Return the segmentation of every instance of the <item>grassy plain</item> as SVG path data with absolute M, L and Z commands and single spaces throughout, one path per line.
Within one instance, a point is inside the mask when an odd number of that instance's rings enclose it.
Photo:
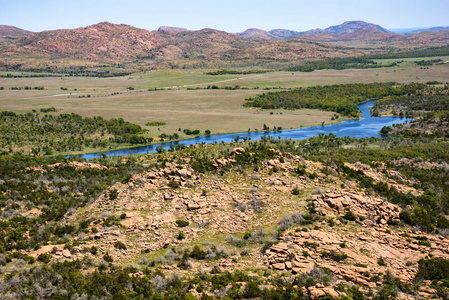
M 274 110 L 266 111 L 258 109 L 241 107 L 247 97 L 265 92 L 267 87 L 281 89 L 334 84 L 384 82 L 393 81 L 401 83 L 436 81 L 445 81 L 449 76 L 449 64 L 424 67 L 403 67 L 359 70 L 324 70 L 307 73 L 276 72 L 246 75 L 204 75 L 209 70 L 165 70 L 137 73 L 128 76 L 111 78 L 71 77 L 25 78 L 0 78 L 0 87 L 5 87 L 0 92 L 0 110 L 10 110 L 18 112 L 28 112 L 34 109 L 38 110 L 43 107 L 54 107 L 65 113 L 75 113 L 85 116 L 99 115 L 108 118 L 121 118 L 140 125 L 149 130 L 148 136 L 157 136 L 162 133 L 171 134 L 177 132 L 181 138 L 187 137 L 177 129 L 200 129 L 202 134 L 207 129 L 214 133 L 240 132 L 248 130 L 262 129 L 264 123 L 271 127 L 295 128 L 321 124 L 321 122 L 330 123 L 333 113 L 313 110 Z M 203 89 L 213 85 L 220 87 L 237 85 L 245 89 L 230 90 L 218 89 Z M 11 90 L 10 87 L 26 87 L 45 87 L 45 90 Z M 158 127 L 144 126 L 147 122 L 160 121 L 168 124 Z M 147 91 L 155 88 L 164 88 L 169 90 Z M 187 88 L 204 88 L 191 91 Z M 425 60 L 429 58 L 420 58 L 415 60 Z
M 442 63 L 449 63 L 449 56 L 433 56 L 435 57 L 411 58 L 403 58 L 397 59 L 399 58 L 387 59 L 375 59 L 373 60 L 379 64 L 387 65 L 395 62 L 399 65 L 395 68 L 413 67 L 416 66 L 414 62 L 419 61 L 421 61 L 442 60 Z

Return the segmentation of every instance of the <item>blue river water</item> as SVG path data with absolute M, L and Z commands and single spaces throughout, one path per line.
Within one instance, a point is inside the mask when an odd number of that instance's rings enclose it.
M 156 152 L 156 147 L 162 145 L 166 151 L 172 145 L 182 144 L 186 146 L 195 144 L 204 143 L 208 144 L 211 143 L 232 142 L 238 136 L 242 141 L 245 137 L 252 140 L 258 140 L 264 137 L 269 137 L 285 139 L 292 139 L 301 140 L 316 136 L 322 133 L 326 135 L 332 133 L 339 137 L 350 137 L 359 138 L 382 137 L 379 133 L 383 126 L 390 126 L 394 124 L 399 124 L 407 122 L 406 118 L 396 117 L 372 117 L 369 108 L 373 106 L 375 100 L 363 103 L 358 106 L 362 113 L 362 118 L 355 120 L 347 120 L 340 123 L 322 126 L 307 127 L 289 130 L 284 130 L 280 132 L 273 131 L 267 132 L 262 131 L 258 132 L 249 132 L 203 136 L 176 142 L 169 142 L 145 146 L 102 152 L 87 154 L 80 156 L 88 160 L 94 158 L 101 157 L 103 152 L 107 156 L 125 156 L 137 154 L 143 154 Z

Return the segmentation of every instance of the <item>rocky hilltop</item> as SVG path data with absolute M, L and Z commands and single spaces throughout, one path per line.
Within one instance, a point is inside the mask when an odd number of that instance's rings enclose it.
M 185 154 L 165 154 L 145 159 L 163 159 L 163 165 L 135 175 L 125 182 L 116 183 L 91 204 L 66 217 L 66 224 L 75 224 L 89 220 L 81 238 L 82 245 L 66 248 L 63 244 L 43 246 L 39 250 L 29 252 L 30 256 L 49 255 L 56 261 L 69 261 L 88 258 L 100 262 L 105 254 L 113 261 L 139 265 L 131 276 L 143 276 L 138 268 L 155 267 L 168 274 L 177 273 L 187 277 L 196 274 L 219 274 L 223 272 L 249 271 L 266 290 L 273 287 L 273 279 L 281 277 L 292 282 L 299 277 L 314 283 L 302 288 L 302 293 L 313 299 L 325 296 L 335 299 L 348 295 L 345 287 L 356 285 L 361 288 L 359 292 L 367 296 L 383 290 L 385 276 L 405 286 L 415 281 L 420 259 L 431 257 L 449 258 L 449 239 L 441 235 L 431 234 L 402 224 L 400 215 L 403 209 L 362 188 L 357 179 L 347 179 L 337 166 L 327 165 L 275 149 L 260 149 L 231 148 L 227 145 L 191 147 Z M 409 180 L 402 174 L 381 164 L 372 166 L 361 163 L 346 163 L 344 167 L 347 173 L 365 174 L 378 183 L 415 196 L 423 194 L 416 179 Z M 216 290 L 209 286 L 200 289 L 194 286 L 189 292 L 198 297 L 205 293 L 211 296 L 226 295 L 232 290 L 231 286 Z M 210 150 L 230 153 L 201 163 L 190 154 L 200 151 L 207 154 Z M 418 291 L 420 297 L 428 298 L 435 294 L 435 290 L 424 284 Z M 76 163 L 75 168 L 104 168 L 100 165 Z M 187 259 L 181 254 L 193 247 L 191 258 Z M 413 299 L 406 293 L 400 290 L 399 299 Z M 250 161 L 259 161 L 256 168 L 245 165 Z M 93 252 L 85 249 L 98 249 Z
M 15 57 L 23 55 L 38 55 L 42 57 L 55 58 L 79 58 L 88 61 L 98 59 L 129 59 L 133 57 L 148 55 L 149 51 L 162 44 L 162 40 L 150 32 L 127 25 L 119 25 L 105 22 L 77 29 L 46 31 L 31 34 L 17 41 L 15 46 L 6 48 L 4 54 L 6 56 Z
M 0 38 L 8 37 L 9 38 L 16 38 L 25 36 L 31 34 L 32 32 L 25 30 L 12 26 L 4 25 L 0 25 Z
M 309 31 L 304 34 L 289 30 L 273 30 L 269 32 L 254 28 L 235 34 L 208 28 L 196 31 L 190 31 L 183 28 L 163 26 L 152 32 L 123 24 L 114 24 L 105 22 L 77 29 L 55 30 L 32 33 L 5 26 L 0 30 L 0 34 L 10 37 L 0 39 L 0 67 L 7 70 L 20 70 L 76 73 L 81 71 L 114 70 L 125 73 L 143 70 L 166 68 L 223 68 L 231 66 L 246 66 L 262 65 L 266 68 L 277 69 L 297 61 L 354 56 L 421 49 L 447 45 L 448 31 L 427 32 L 403 36 L 391 33 L 377 25 L 354 20 L 326 29 Z
M 266 31 L 261 29 L 254 28 L 250 28 L 241 33 L 238 33 L 237 35 L 244 38 L 261 38 L 272 39 L 277 38 L 277 37 Z
M 351 33 L 355 32 L 360 29 L 367 29 L 387 33 L 391 32 L 386 29 L 376 24 L 369 23 L 362 21 L 348 21 L 339 25 L 331 26 L 325 29 L 315 29 L 304 32 L 304 34 L 315 34 L 319 33 L 336 34 L 344 34 Z

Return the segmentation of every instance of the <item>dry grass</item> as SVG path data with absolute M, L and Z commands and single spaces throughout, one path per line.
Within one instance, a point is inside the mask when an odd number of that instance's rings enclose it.
M 146 91 L 147 88 L 189 85 L 206 87 L 212 84 L 219 86 L 232 86 L 237 85 L 248 88 L 261 87 L 272 87 L 291 88 L 317 85 L 338 84 L 358 82 L 362 83 L 396 81 L 401 83 L 424 82 L 432 80 L 445 81 L 449 76 L 449 64 L 428 67 L 430 69 L 412 68 L 394 68 L 363 70 L 325 70 L 306 73 L 272 72 L 264 74 L 209 76 L 204 74 L 205 70 L 167 70 L 140 73 L 125 77 L 109 78 L 66 77 L 62 78 L 0 78 L 0 85 L 6 88 L 0 92 L 0 109 L 25 112 L 44 107 L 54 107 L 68 113 L 72 112 L 87 116 L 100 115 L 107 118 L 120 117 L 143 126 L 149 121 L 161 121 L 168 124 L 160 127 L 146 127 L 152 137 L 163 133 L 172 134 L 180 128 L 197 129 L 203 131 L 208 129 L 215 133 L 241 132 L 250 129 L 262 129 L 263 124 L 273 127 L 294 128 L 321 124 L 321 122 L 330 123 L 333 114 L 329 112 L 306 110 L 291 111 L 283 110 L 263 111 L 258 109 L 241 107 L 246 98 L 266 91 L 261 89 L 221 90 L 188 90 L 184 87 L 177 90 Z M 44 86 L 46 90 L 9 90 L 14 86 Z M 130 91 L 126 88 L 131 86 L 136 90 Z M 60 90 L 61 86 L 69 90 Z

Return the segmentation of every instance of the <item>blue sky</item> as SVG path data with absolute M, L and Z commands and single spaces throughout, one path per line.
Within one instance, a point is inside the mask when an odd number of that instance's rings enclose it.
M 378 24 L 387 28 L 410 28 L 436 26 L 449 26 L 449 0 L 305 0 L 279 0 L 275 1 L 257 0 L 157 0 L 47 0 L 0 0 L 0 24 L 14 26 L 33 31 L 83 27 L 104 21 L 127 24 L 144 29 L 155 30 L 161 25 L 170 26 L 185 27 L 192 30 L 198 30 L 207 27 L 232 32 L 241 32 L 248 28 L 260 28 L 266 30 L 282 28 L 300 31 L 317 28 L 323 28 L 350 20 L 360 20 Z

